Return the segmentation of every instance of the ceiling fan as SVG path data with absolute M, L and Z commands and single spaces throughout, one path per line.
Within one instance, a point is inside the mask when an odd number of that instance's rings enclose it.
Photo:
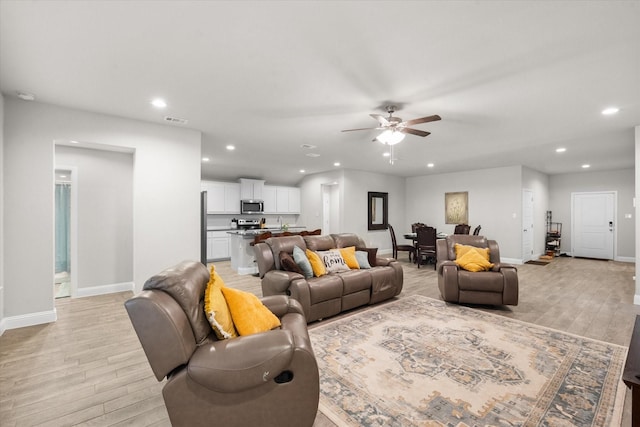
M 383 134 L 379 136 L 376 140 L 391 145 L 401 141 L 404 137 L 404 134 L 411 134 L 423 137 L 429 136 L 430 132 L 415 129 L 408 127 L 417 124 L 441 120 L 439 115 L 428 116 L 411 120 L 405 121 L 398 117 L 392 116 L 397 107 L 393 105 L 385 106 L 390 117 L 385 117 L 379 114 L 370 114 L 370 116 L 377 120 L 380 124 L 376 127 L 341 130 L 344 132 L 366 130 L 375 129 L 384 130 Z M 400 133 L 394 138 L 391 136 L 395 133 Z M 383 135 L 385 135 L 382 140 L 379 137 Z
M 439 115 L 428 116 L 411 120 L 405 121 L 398 117 L 394 117 L 393 114 L 396 111 L 397 107 L 393 105 L 389 105 L 385 107 L 390 117 L 384 117 L 379 114 L 370 114 L 370 116 L 379 121 L 379 126 L 370 128 L 349 129 L 341 131 L 344 132 L 366 130 L 375 129 L 384 130 L 381 134 L 376 137 L 373 141 L 377 141 L 390 146 L 389 156 L 390 156 L 389 162 L 392 166 L 397 159 L 394 156 L 394 145 L 402 141 L 407 133 L 423 137 L 429 136 L 430 132 L 410 128 L 407 126 L 423 123 L 441 120 Z

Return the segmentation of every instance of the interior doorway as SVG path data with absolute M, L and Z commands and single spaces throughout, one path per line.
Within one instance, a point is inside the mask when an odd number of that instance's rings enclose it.
M 54 298 L 63 298 L 71 296 L 71 271 L 72 267 L 71 258 L 71 188 L 72 184 L 71 177 L 71 170 L 59 169 L 55 169 L 55 176 L 55 255 L 54 292 Z
M 533 190 L 524 189 L 523 192 L 523 199 L 522 222 L 523 229 L 522 236 L 522 261 L 527 262 L 533 258 L 533 208 L 534 204 L 533 197 Z
M 326 235 L 337 232 L 340 230 L 338 217 L 339 207 L 339 186 L 335 181 L 330 183 L 322 184 L 322 234 Z

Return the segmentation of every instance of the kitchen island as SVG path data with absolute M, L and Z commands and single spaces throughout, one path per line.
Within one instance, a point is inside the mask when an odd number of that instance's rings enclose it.
M 287 231 L 284 228 L 262 228 L 260 229 L 232 230 L 227 232 L 231 237 L 231 251 L 230 256 L 231 267 L 237 274 L 258 274 L 258 267 L 255 260 L 254 248 L 252 244 L 254 240 L 255 236 L 267 232 L 275 233 Z M 307 227 L 289 226 L 288 231 L 293 232 L 300 232 Z

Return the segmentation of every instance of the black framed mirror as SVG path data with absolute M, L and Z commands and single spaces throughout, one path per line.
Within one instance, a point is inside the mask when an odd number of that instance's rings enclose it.
M 388 227 L 388 193 L 376 192 L 368 192 L 368 230 L 386 230 Z

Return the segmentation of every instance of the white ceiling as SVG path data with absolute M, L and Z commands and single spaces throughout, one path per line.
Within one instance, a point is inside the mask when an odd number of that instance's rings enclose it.
M 634 126 L 640 125 L 640 1 L 126 1 L 0 1 L 0 90 L 9 97 L 20 91 L 36 94 L 37 101 L 159 123 L 165 115 L 188 119 L 187 127 L 203 131 L 203 154 L 212 160 L 203 166 L 203 177 L 233 180 L 239 177 L 263 178 L 274 184 L 294 184 L 301 179 L 300 168 L 309 174 L 335 169 L 334 161 L 343 167 L 409 177 L 436 173 L 514 165 L 523 165 L 549 174 L 580 172 L 582 163 L 591 163 L 591 171 L 634 167 Z M 406 120 L 439 113 L 443 121 L 414 126 L 432 133 L 425 138 L 410 135 L 396 147 L 397 160 L 393 166 L 382 155 L 386 146 L 372 141 L 377 131 L 339 132 L 343 129 L 376 126 L 369 113 L 381 113 L 390 101 L 401 107 L 396 115 Z M 164 97 L 169 106 L 162 112 L 150 106 L 151 98 Z M 612 104 L 621 108 L 616 116 L 603 116 L 599 112 Z M 228 143 L 238 147 L 231 153 L 224 149 Z M 568 149 L 561 155 L 554 151 L 560 145 Z M 304 144 L 315 145 L 314 149 L 300 148 Z

